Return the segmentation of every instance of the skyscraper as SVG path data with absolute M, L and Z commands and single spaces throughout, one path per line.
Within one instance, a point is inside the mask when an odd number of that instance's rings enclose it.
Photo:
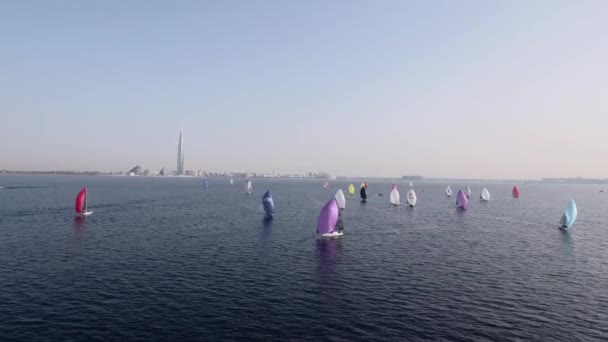
M 177 175 L 183 175 L 184 173 L 184 161 L 183 140 L 183 134 L 181 130 L 180 129 L 180 134 L 178 144 L 177 166 Z

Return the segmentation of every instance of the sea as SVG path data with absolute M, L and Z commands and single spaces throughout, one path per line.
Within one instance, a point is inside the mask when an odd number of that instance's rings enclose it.
M 368 203 L 362 204 L 357 197 L 347 196 L 342 238 L 320 239 L 315 234 L 318 212 L 340 187 L 346 193 L 349 182 L 357 187 L 362 180 L 330 181 L 329 190 L 322 189 L 323 180 L 297 179 L 253 179 L 253 194 L 245 194 L 245 179 L 208 178 L 208 189 L 198 177 L 25 176 L 2 175 L 0 185 L 0 341 L 357 341 L 607 341 L 608 337 L 608 198 L 601 185 L 579 185 L 505 182 L 421 181 L 413 184 L 419 200 L 415 208 L 389 206 L 389 193 L 394 181 L 404 199 L 409 187 L 406 181 L 368 180 Z M 94 214 L 81 221 L 73 218 L 74 197 L 83 186 L 88 186 L 88 205 Z M 579 208 L 578 220 L 569 232 L 558 230 L 558 222 L 567 203 L 573 197 Z M 455 197 L 447 198 L 444 192 L 448 184 L 456 191 L 470 185 L 473 191 L 468 211 L 456 210 Z M 272 221 L 263 220 L 260 197 L 269 189 L 274 199 L 276 214 Z M 482 187 L 487 187 L 492 197 L 488 203 L 478 200 Z M 521 189 L 521 198 L 510 197 L 514 184 Z

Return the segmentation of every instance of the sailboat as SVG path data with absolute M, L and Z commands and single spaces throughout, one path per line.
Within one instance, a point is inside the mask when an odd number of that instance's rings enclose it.
M 471 189 L 468 185 L 466 188 L 466 197 L 469 198 L 470 198 L 470 197 L 472 193 Z
M 512 192 L 512 197 L 517 198 L 519 197 L 520 193 L 520 192 L 517 186 L 514 186 Z
M 413 187 L 413 182 L 410 181 L 409 183 L 409 187 Z
M 490 194 L 487 188 L 483 188 L 481 193 L 480 195 L 480 199 L 483 201 L 489 201 L 490 199 Z
M 263 209 L 267 217 L 269 217 L 273 216 L 274 212 L 274 204 L 272 196 L 269 190 L 267 190 L 262 197 L 262 203 Z
M 414 189 L 410 189 L 407 194 L 407 201 L 408 205 L 412 208 L 416 205 L 417 201 L 417 197 L 415 192 Z
M 94 212 L 88 211 L 87 198 L 87 187 L 85 187 L 77 194 L 75 202 L 75 213 L 77 217 L 82 217 L 90 215 Z
M 462 190 L 459 190 L 457 194 L 457 199 L 456 203 L 457 207 L 462 209 L 466 209 L 468 204 L 468 200 L 466 196 Z
M 246 185 L 246 192 L 247 194 L 251 194 L 252 190 L 252 184 L 251 180 L 247 180 Z
M 343 210 L 344 208 L 345 210 L 346 200 L 343 191 L 340 189 L 336 192 L 335 196 L 339 209 Z
M 338 204 L 335 198 L 333 198 L 327 202 L 321 210 L 317 222 L 317 234 L 324 237 L 332 237 L 339 236 L 343 235 L 343 232 L 337 229 L 339 219 L 340 211 L 338 207 Z
M 453 193 L 451 187 L 448 185 L 445 191 L 445 193 L 447 197 L 451 197 Z
M 360 189 L 360 193 L 361 201 L 363 203 L 365 203 L 367 199 L 367 195 L 366 188 L 364 184 L 363 183 Z
M 566 208 L 561 218 L 559 223 L 562 229 L 566 229 L 572 226 L 576 220 L 577 216 L 577 207 L 575 201 L 571 199 L 568 203 Z
M 324 182 L 323 187 L 326 191 L 329 187 L 329 183 L 328 182 Z
M 352 184 L 350 184 L 348 188 L 348 193 L 349 191 L 350 196 L 354 196 L 355 194 L 355 186 Z
M 365 181 L 364 180 L 363 185 L 366 189 L 368 187 L 368 183 L 369 182 Z
M 400 195 L 396 184 L 392 184 L 392 189 L 390 193 L 390 204 L 397 206 L 400 205 Z
M 206 180 L 204 180 L 204 187 L 207 188 L 208 188 L 208 181 Z
M 233 185 L 234 183 L 234 181 L 231 177 L 229 184 L 230 182 L 230 185 Z

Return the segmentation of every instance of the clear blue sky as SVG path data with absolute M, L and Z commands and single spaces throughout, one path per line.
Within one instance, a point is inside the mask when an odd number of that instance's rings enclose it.
M 126 170 L 137 163 L 149 169 L 175 168 L 179 129 L 184 129 L 186 169 L 302 172 L 322 170 L 343 175 L 372 175 L 395 176 L 414 173 L 429 176 L 496 178 L 522 178 L 548 176 L 608 176 L 608 1 L 405 1 L 16 1 L 0 1 L 0 169 Z

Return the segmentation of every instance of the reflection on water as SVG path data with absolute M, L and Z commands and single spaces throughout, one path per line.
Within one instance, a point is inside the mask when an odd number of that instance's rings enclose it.
M 334 279 L 335 273 L 335 269 L 340 252 L 341 248 L 341 239 L 327 238 L 320 238 L 316 241 L 318 260 L 318 268 L 321 277 L 324 282 L 330 282 Z
M 86 226 L 85 223 L 85 218 L 83 217 L 75 217 L 73 223 L 74 235 L 77 240 L 83 239 Z
M 272 232 L 272 228 L 273 216 L 269 216 L 265 215 L 262 221 L 261 234 L 261 235 L 263 238 L 267 238 L 270 234 Z

